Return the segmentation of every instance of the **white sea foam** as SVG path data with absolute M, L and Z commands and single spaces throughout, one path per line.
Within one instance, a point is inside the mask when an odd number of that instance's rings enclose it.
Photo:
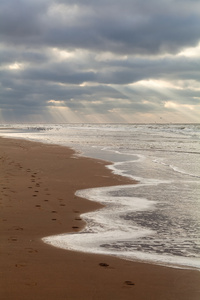
M 177 257 L 170 255 L 146 253 L 141 252 L 140 246 L 138 246 L 138 251 L 129 251 L 128 247 L 123 251 L 119 251 L 117 247 L 110 249 L 105 246 L 115 243 L 129 242 L 136 239 L 150 236 L 156 233 L 151 230 L 143 229 L 145 228 L 134 227 L 131 222 L 124 223 L 120 216 L 127 213 L 136 211 L 151 210 L 155 209 L 156 202 L 150 201 L 146 199 L 131 197 L 113 197 L 109 195 L 113 192 L 117 192 L 119 189 L 136 188 L 144 186 L 142 183 L 137 185 L 108 187 L 104 188 L 98 188 L 82 190 L 76 192 L 77 196 L 101 203 L 107 207 L 97 211 L 84 214 L 82 214 L 81 218 L 86 221 L 86 227 L 79 233 L 64 234 L 42 238 L 44 242 L 56 247 L 68 250 L 116 256 L 121 258 L 135 261 L 136 260 L 144 262 L 153 262 L 157 264 L 165 265 L 182 268 L 191 268 L 200 269 L 200 259 L 192 258 Z
M 112 254 L 113 252 L 107 251 L 105 248 L 101 247 L 102 244 L 111 243 L 119 240 L 124 241 L 153 234 L 152 230 L 143 229 L 135 226 L 130 222 L 125 222 L 121 216 L 125 215 L 129 212 L 148 210 L 153 208 L 156 202 L 145 199 L 133 197 L 116 196 L 112 196 L 112 192 L 116 193 L 120 190 L 124 190 L 128 188 L 135 188 L 137 185 L 124 185 L 122 186 L 116 186 L 81 190 L 77 191 L 76 195 L 105 205 L 105 207 L 97 211 L 84 214 L 81 215 L 81 218 L 86 221 L 86 226 L 80 233 L 74 234 L 70 234 L 47 237 L 43 239 L 45 242 L 60 248 L 93 253 L 97 253 Z
M 193 177 L 200 178 L 200 176 L 195 174 L 194 173 L 194 169 L 192 174 L 192 172 L 189 172 L 185 170 L 181 169 L 176 166 L 168 164 L 160 160 L 156 159 L 154 160 L 152 160 L 156 163 L 161 164 L 170 168 L 174 171 L 178 173 L 182 173 L 181 174 Z

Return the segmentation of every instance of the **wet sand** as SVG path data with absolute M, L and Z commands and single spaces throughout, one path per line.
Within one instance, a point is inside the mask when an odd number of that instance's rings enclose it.
M 59 249 L 48 245 L 42 242 L 41 238 L 51 235 L 69 232 L 76 232 L 84 226 L 84 222 L 80 218 L 80 214 L 84 212 L 94 210 L 102 206 L 74 196 L 76 190 L 93 187 L 116 185 L 133 182 L 128 179 L 115 175 L 105 168 L 104 162 L 87 158 L 76 157 L 72 150 L 68 148 L 19 140 L 0 138 L 0 230 L 1 234 L 0 253 L 0 300 L 7 300 L 43 299 L 54 300 L 81 299 L 79 300 L 102 299 L 171 300 L 200 300 L 200 272 L 192 270 L 182 270 L 153 265 L 127 261 L 107 256 L 93 255 Z

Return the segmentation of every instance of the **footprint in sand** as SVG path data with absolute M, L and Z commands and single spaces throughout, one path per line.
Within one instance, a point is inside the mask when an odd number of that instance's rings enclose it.
M 23 231 L 24 229 L 23 228 L 18 226 L 14 226 L 13 229 L 19 231 Z
M 19 264 L 15 264 L 15 267 L 26 267 L 26 264 L 22 263 L 17 263 Z
M 31 248 L 25 248 L 28 252 L 29 253 L 38 253 L 38 250 Z
M 12 241 L 17 241 L 19 240 L 15 237 L 11 237 L 7 240 Z
M 28 283 L 25 283 L 25 285 L 30 286 L 37 286 L 37 282 L 32 282 Z
M 132 286 L 135 285 L 132 281 L 131 281 L 128 280 L 124 282 L 124 284 Z
M 110 265 L 106 263 L 99 263 L 99 266 L 104 267 L 108 267 Z

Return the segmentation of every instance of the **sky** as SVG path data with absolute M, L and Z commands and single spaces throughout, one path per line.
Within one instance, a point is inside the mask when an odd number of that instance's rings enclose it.
M 64 0 L 0 0 L 0 123 L 39 123 L 107 123 L 200 123 L 200 0 L 194 0 Z

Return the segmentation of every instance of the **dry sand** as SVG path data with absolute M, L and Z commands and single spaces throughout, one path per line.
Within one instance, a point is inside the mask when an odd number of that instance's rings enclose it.
M 18 140 L 0 138 L 0 229 L 1 233 L 0 256 L 0 300 L 25 300 L 29 299 L 62 300 L 73 299 L 88 300 L 105 299 L 172 300 L 200 300 L 200 272 L 192 270 L 182 270 L 153 265 L 127 261 L 107 256 L 93 255 L 57 249 L 42 242 L 41 237 L 68 232 L 75 232 L 85 225 L 78 215 L 84 212 L 100 208 L 98 204 L 74 196 L 75 190 L 93 187 L 132 183 L 128 179 L 111 174 L 102 161 L 74 156 L 74 152 L 68 148 Z

